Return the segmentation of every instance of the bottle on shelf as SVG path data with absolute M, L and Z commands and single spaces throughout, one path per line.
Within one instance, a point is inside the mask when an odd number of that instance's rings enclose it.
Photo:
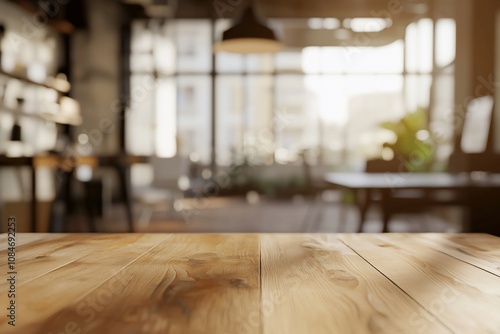
M 5 26 L 1 24 L 0 25 L 0 67 L 1 69 L 2 59 L 2 47 L 1 49 L 3 39 L 5 35 Z

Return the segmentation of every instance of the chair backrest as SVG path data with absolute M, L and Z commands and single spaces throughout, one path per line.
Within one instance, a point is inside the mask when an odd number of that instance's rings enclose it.
M 404 168 L 404 163 L 396 159 L 387 161 L 380 159 L 375 159 L 366 161 L 365 173 L 388 173 L 407 172 Z
M 471 100 L 467 108 L 462 128 L 457 137 L 455 143 L 455 149 L 450 157 L 448 165 L 448 170 L 453 173 L 477 171 L 500 172 L 500 164 L 499 166 L 500 155 L 494 152 L 493 130 L 494 122 L 494 99 L 491 95 Z
M 491 96 L 483 96 L 485 97 L 476 98 L 470 101 L 467 108 L 460 137 L 460 150 L 465 153 L 474 153 L 493 152 L 493 133 L 492 129 L 493 125 L 493 118 L 494 98 Z

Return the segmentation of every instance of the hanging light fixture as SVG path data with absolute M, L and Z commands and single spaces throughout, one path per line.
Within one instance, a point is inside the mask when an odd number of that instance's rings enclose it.
M 251 3 L 244 11 L 242 16 L 239 21 L 234 24 L 231 28 L 223 32 L 222 40 L 214 45 L 214 52 L 227 52 L 244 54 L 255 53 L 274 53 L 283 49 L 284 45 L 277 39 L 275 34 L 272 29 L 260 22 L 255 13 L 253 5 Z

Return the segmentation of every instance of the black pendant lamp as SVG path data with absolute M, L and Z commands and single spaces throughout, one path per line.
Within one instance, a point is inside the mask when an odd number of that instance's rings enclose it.
M 251 3 L 244 11 L 242 17 L 230 28 L 223 32 L 222 40 L 214 45 L 214 52 L 225 52 L 245 54 L 256 53 L 274 53 L 282 50 L 284 46 L 276 37 L 275 33 L 268 27 L 264 24 L 260 22 L 255 13 L 254 7 Z

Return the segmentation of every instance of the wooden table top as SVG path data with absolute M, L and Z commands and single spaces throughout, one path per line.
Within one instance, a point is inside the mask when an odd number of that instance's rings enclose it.
M 328 183 L 345 188 L 354 189 L 451 189 L 488 188 L 500 188 L 500 174 L 487 174 L 482 178 L 473 179 L 467 174 L 431 173 L 325 173 L 324 180 Z
M 185 234 L 18 234 L 16 254 L 17 290 L 16 327 L 9 326 L 5 314 L 0 316 L 0 333 L 229 333 L 288 333 L 500 333 L 500 238 L 482 234 Z M 7 236 L 0 235 L 1 277 L 7 274 Z M 8 282 L 3 277 L 0 282 L 0 308 L 6 314 Z

